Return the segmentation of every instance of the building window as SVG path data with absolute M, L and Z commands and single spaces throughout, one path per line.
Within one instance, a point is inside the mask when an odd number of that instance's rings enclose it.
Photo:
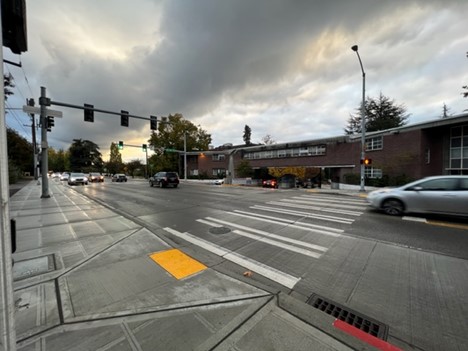
M 426 164 L 430 164 L 430 150 L 429 148 L 425 150 L 425 162 Z
M 226 169 L 224 168 L 213 168 L 212 173 L 213 176 L 225 176 L 226 172 Z
M 450 168 L 453 169 L 459 169 L 459 170 L 468 168 L 468 125 L 464 126 L 456 127 L 451 128 L 450 149 Z
M 366 167 L 365 170 L 365 177 L 368 178 L 374 179 L 378 179 L 382 178 L 382 170 L 377 168 L 370 167 Z
M 366 139 L 366 144 L 365 142 L 366 147 L 366 151 L 379 150 L 383 149 L 383 137 L 381 136 L 377 136 L 379 137 L 375 137 Z
M 223 154 L 213 154 L 212 156 L 212 160 L 215 161 L 224 161 L 225 159 L 225 155 Z
M 308 148 L 308 154 L 313 156 L 318 155 L 325 155 L 326 148 L 325 145 L 321 145 L 319 146 L 312 146 Z

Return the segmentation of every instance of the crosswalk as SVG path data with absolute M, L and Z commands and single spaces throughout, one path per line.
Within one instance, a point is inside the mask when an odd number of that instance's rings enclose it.
M 189 231 L 181 232 L 169 227 L 163 228 L 169 233 L 207 250 L 228 260 L 277 282 L 282 285 L 291 288 L 300 281 L 309 260 L 318 260 L 325 254 L 344 233 L 346 228 L 364 213 L 367 205 L 363 199 L 330 195 L 313 194 L 297 196 L 250 206 L 248 209 L 236 209 L 220 213 L 216 216 L 212 216 L 196 219 L 197 225 L 193 225 Z M 225 234 L 210 234 L 210 228 L 226 228 Z

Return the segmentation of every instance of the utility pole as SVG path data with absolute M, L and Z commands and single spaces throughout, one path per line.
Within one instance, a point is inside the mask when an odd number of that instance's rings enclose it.
M 41 96 L 39 100 L 40 106 L 40 112 L 41 134 L 41 162 L 42 184 L 42 193 L 41 198 L 50 198 L 49 190 L 48 177 L 48 153 L 47 130 L 47 110 L 46 106 L 47 102 L 46 93 L 46 88 L 41 86 Z
M 9 193 L 8 163 L 7 142 L 5 115 L 5 106 L 4 83 L 1 84 L 3 88 L 0 97 L 0 213 L 0 224 L 1 228 L 0 247 L 0 350 L 16 351 L 15 308 L 13 289 L 12 264 L 11 221 L 10 223 L 9 202 L 10 198 Z M 3 65 L 2 64 L 0 70 L 2 77 L 4 76 Z M 0 35 L 0 43 L 3 48 L 3 37 Z M 2 28 L 1 13 L 0 8 L 0 28 Z M 0 54 L 1 61 L 3 61 L 3 50 Z
M 38 180 L 38 173 L 37 160 L 38 162 L 37 155 L 36 130 L 35 117 L 35 115 L 31 113 L 30 115 L 32 120 L 32 134 L 33 154 L 33 158 L 34 176 L 34 180 Z M 28 106 L 34 106 L 35 103 L 33 98 L 30 99 L 26 99 L 28 100 L 26 102 Z

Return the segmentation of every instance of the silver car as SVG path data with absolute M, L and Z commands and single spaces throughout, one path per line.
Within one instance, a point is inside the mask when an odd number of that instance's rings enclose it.
M 373 191 L 368 194 L 367 199 L 371 206 L 381 210 L 390 215 L 400 215 L 404 213 L 428 213 L 449 215 L 456 216 L 468 216 L 468 176 L 461 176 L 436 176 L 424 178 L 396 188 L 386 188 Z
M 69 177 L 68 180 L 68 185 L 76 185 L 80 184 L 84 185 L 88 185 L 88 178 L 82 173 L 78 173 L 72 172 Z

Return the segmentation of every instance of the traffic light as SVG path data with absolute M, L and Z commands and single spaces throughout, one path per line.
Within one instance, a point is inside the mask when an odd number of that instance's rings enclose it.
M 121 126 L 128 127 L 129 125 L 129 112 L 127 111 L 121 110 Z
M 153 130 L 157 130 L 157 117 L 155 116 L 150 116 L 150 129 Z
M 84 121 L 89 122 L 94 122 L 94 105 L 86 104 L 84 104 L 85 109 L 84 110 Z
M 52 116 L 48 116 L 46 119 L 46 123 L 47 131 L 51 132 L 52 126 L 53 128 L 55 124 L 54 120 L 54 117 Z
M 365 164 L 363 165 L 368 166 L 372 164 L 372 159 L 368 158 L 364 158 L 364 160 L 361 160 L 361 164 Z
M 26 7 L 25 0 L 3 0 L 1 3 L 1 14 L 2 30 L 3 46 L 8 47 L 14 53 L 19 55 L 23 52 L 26 52 L 28 48 L 27 37 L 27 28 Z
M 142 144 L 142 151 L 145 152 L 147 151 L 147 144 Z
M 123 141 L 119 141 L 118 145 L 118 149 L 121 150 L 123 149 L 124 145 Z

